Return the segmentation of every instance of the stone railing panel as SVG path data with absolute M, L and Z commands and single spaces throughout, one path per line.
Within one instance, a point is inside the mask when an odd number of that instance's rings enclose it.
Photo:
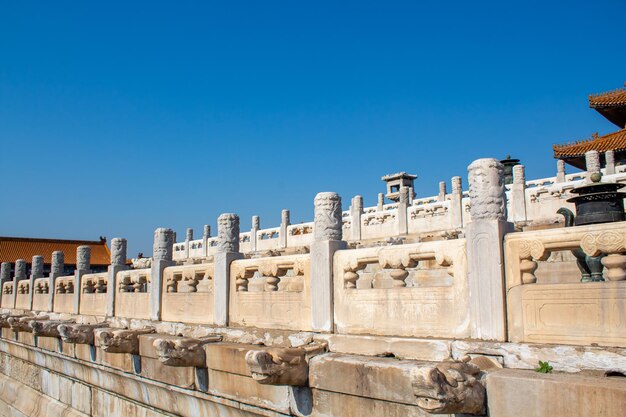
M 150 315 L 150 306 L 149 297 L 151 277 L 151 269 L 138 269 L 136 270 L 121 271 L 116 274 L 115 297 L 115 316 L 128 318 L 143 319 L 149 319 Z
M 214 291 L 214 267 L 212 262 L 204 264 L 166 267 L 164 271 L 164 276 L 162 302 L 162 319 L 166 321 L 193 323 L 204 323 L 209 324 L 213 322 Z
M 274 250 L 280 248 L 280 241 L 279 237 L 280 231 L 280 227 L 274 228 L 269 228 L 256 231 L 257 246 L 257 250 Z
M 74 306 L 74 292 L 79 290 L 74 288 L 74 276 L 66 276 L 62 277 L 57 277 L 55 280 L 54 296 L 53 311 L 56 313 L 72 313 Z
M 308 246 L 313 240 L 313 229 L 314 225 L 312 221 L 307 223 L 304 223 L 291 225 L 287 227 L 287 242 L 289 247 L 297 247 Z
M 95 274 L 86 274 L 81 277 L 81 294 L 79 310 L 80 314 L 99 316 L 104 316 L 106 313 L 106 305 L 108 282 L 108 273 L 99 273 Z
M 372 239 L 377 239 L 396 235 L 397 225 L 396 227 L 397 217 L 397 208 L 388 208 L 384 210 L 365 214 L 361 216 L 362 229 L 361 227 L 361 235 L 363 240 Z
M 30 305 L 30 281 L 28 279 L 17 281 L 17 291 L 15 304 L 15 308 L 18 309 L 30 310 L 31 306 Z
M 13 283 L 14 282 L 10 281 L 8 282 L 4 282 L 2 285 L 2 293 L 1 304 L 0 304 L 2 308 L 14 308 L 13 301 Z
M 371 334 L 389 336 L 438 337 L 467 337 L 469 333 L 469 311 L 465 239 L 453 240 L 351 250 L 336 251 L 334 263 L 334 313 L 337 332 L 347 334 Z
M 310 255 L 291 255 L 286 256 L 237 260 L 231 264 L 230 309 L 230 323 L 238 325 L 281 329 L 302 330 L 310 330 L 311 326 L 310 283 Z
M 626 255 L 626 222 L 581 226 L 508 234 L 505 243 L 507 303 L 509 338 L 515 342 L 555 343 L 579 344 L 584 345 L 595 343 L 607 346 L 626 346 Z M 558 274 L 573 275 L 563 282 L 556 282 L 549 277 Z M 544 262 L 562 253 L 572 255 L 559 257 L 563 262 Z M 580 282 L 583 279 L 596 282 Z
M 39 278 L 35 279 L 34 283 L 33 304 L 32 311 L 48 311 L 49 307 L 50 293 L 51 289 L 49 287 L 50 279 L 46 277 L 47 278 Z

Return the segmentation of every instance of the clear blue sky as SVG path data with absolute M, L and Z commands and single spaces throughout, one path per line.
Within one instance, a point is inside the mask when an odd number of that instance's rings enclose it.
M 624 22 L 625 0 L 541 2 L 268 2 L 77 2 L 37 2 L 0 0 L 0 180 L 0 235 L 92 239 L 121 236 L 129 238 L 129 254 L 151 253 L 152 231 L 159 226 L 173 227 L 181 240 L 185 227 L 194 227 L 197 236 L 223 212 L 238 212 L 244 230 L 249 229 L 251 215 L 260 215 L 262 228 L 278 225 L 282 208 L 291 208 L 293 222 L 312 220 L 312 200 L 318 191 L 339 191 L 346 208 L 352 195 L 363 194 L 366 205 L 374 205 L 383 174 L 403 170 L 418 174 L 417 196 L 435 195 L 438 181 L 461 175 L 466 183 L 466 166 L 475 158 L 515 156 L 527 165 L 527 178 L 554 175 L 551 145 L 617 129 L 588 107 L 586 94 L 621 87 L 626 79 Z

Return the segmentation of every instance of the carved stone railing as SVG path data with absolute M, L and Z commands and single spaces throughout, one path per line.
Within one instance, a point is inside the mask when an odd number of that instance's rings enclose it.
M 23 309 L 30 310 L 30 281 L 26 279 L 27 280 L 21 280 L 17 282 L 17 291 L 15 304 L 15 308 L 19 309 Z
M 212 323 L 214 299 L 214 263 L 205 263 L 204 264 L 167 267 L 164 271 L 164 276 L 162 302 L 162 319 L 168 321 L 192 323 Z
M 292 255 L 286 256 L 238 260 L 231 263 L 230 314 L 230 321 L 239 325 L 304 330 L 311 329 L 310 316 L 311 312 L 310 301 L 310 255 Z
M 106 304 L 108 285 L 108 273 L 99 273 L 95 274 L 86 274 L 81 277 L 81 289 L 80 314 L 103 316 L 106 314 Z
M 37 278 L 34 282 L 33 305 L 32 309 L 35 311 L 48 311 L 49 307 L 50 293 L 50 278 Z
M 55 279 L 54 299 L 53 306 L 53 311 L 57 313 L 72 313 L 74 306 L 74 292 L 78 290 L 74 288 L 74 276 L 65 276 L 63 277 L 59 277 Z
M 334 284 L 334 299 L 335 325 L 338 333 L 370 334 L 394 336 L 415 336 L 466 337 L 469 333 L 469 320 L 470 314 L 468 300 L 467 265 L 465 239 L 453 240 L 339 251 L 335 255 Z
M 13 301 L 13 282 L 6 282 L 2 283 L 2 295 L 0 305 L 3 308 L 14 308 Z
M 506 279 L 509 336 L 511 340 L 544 343 L 599 344 L 626 346 L 626 311 L 623 307 L 626 301 L 626 222 L 613 223 L 563 228 L 508 234 L 505 239 Z M 555 275 L 564 279 L 555 281 Z M 579 282 L 583 279 L 597 282 Z
M 116 290 L 115 299 L 115 315 L 121 317 L 141 319 L 150 319 L 150 308 L 149 297 L 151 277 L 151 269 L 139 269 L 118 272 L 116 276 L 115 286 Z

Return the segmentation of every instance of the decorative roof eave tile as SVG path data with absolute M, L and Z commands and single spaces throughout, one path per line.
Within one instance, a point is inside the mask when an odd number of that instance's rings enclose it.
M 554 157 L 559 159 L 564 158 L 568 158 L 582 156 L 588 151 L 593 150 L 603 153 L 609 150 L 618 151 L 626 150 L 626 128 L 603 136 L 595 134 L 589 139 L 558 145 L 553 145 Z
M 589 104 L 591 108 L 611 107 L 622 106 L 626 106 L 626 88 L 619 88 L 612 91 L 596 94 L 588 95 Z

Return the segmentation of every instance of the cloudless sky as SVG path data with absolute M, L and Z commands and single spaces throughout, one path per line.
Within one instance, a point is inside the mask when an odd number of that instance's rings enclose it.
M 155 227 L 174 227 L 181 241 L 186 227 L 193 227 L 200 238 L 203 223 L 214 225 L 220 212 L 236 212 L 242 217 L 242 230 L 249 230 L 251 215 L 260 215 L 262 228 L 279 225 L 281 208 L 291 209 L 293 223 L 312 220 L 313 198 L 318 191 L 339 191 L 346 209 L 352 196 L 362 194 L 366 205 L 375 205 L 377 193 L 384 191 L 381 175 L 404 170 L 418 174 L 417 196 L 435 195 L 439 182 L 461 174 L 466 187 L 466 167 L 474 158 L 514 156 L 527 166 L 527 179 L 551 176 L 556 171 L 551 145 L 618 129 L 588 107 L 587 94 L 621 87 L 626 79 L 624 20 L 626 0 L 514 2 L 275 1 L 171 2 L 154 1 L 46 2 L 0 0 L 0 235 L 84 239 L 128 237 L 130 256 L 150 252 Z

